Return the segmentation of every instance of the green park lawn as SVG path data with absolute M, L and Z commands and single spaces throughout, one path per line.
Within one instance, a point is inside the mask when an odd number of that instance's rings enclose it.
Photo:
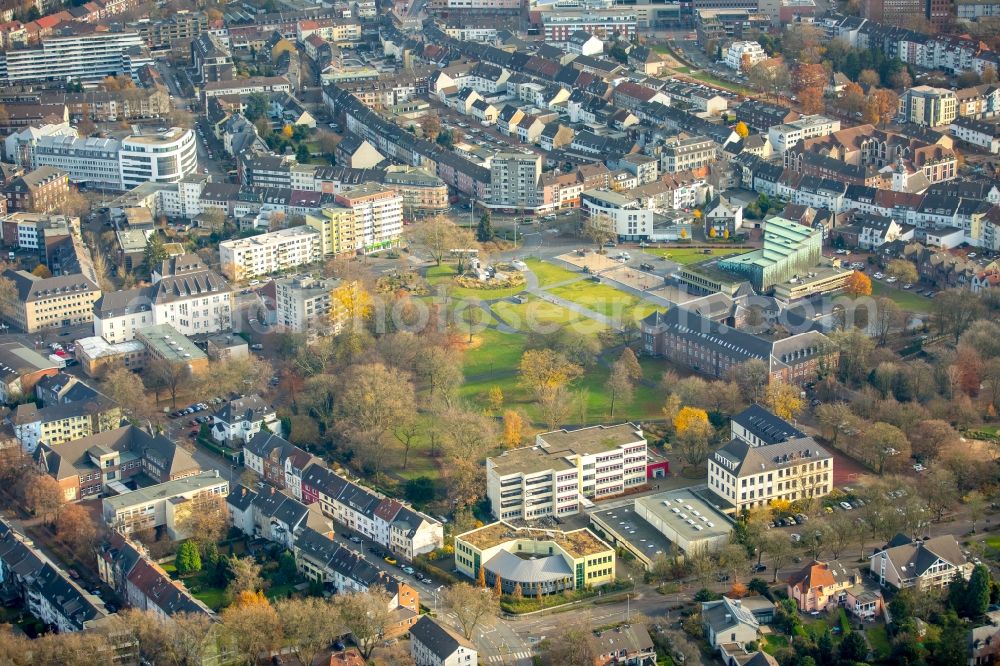
M 518 367 L 525 348 L 526 340 L 525 335 L 513 333 L 506 333 L 493 329 L 485 329 L 475 334 L 477 345 L 466 352 L 464 357 L 463 370 L 467 377 L 514 369 Z
M 888 297 L 899 305 L 903 310 L 911 312 L 924 313 L 930 312 L 932 303 L 931 299 L 917 294 L 910 290 L 899 289 L 876 280 L 872 280 L 872 295 L 875 297 Z
M 599 284 L 588 281 L 581 281 L 575 283 L 559 286 L 548 291 L 553 295 L 574 302 L 586 308 L 617 320 L 623 320 L 627 317 L 635 317 L 637 321 L 657 309 L 655 305 L 642 301 L 638 297 L 618 290 L 606 284 Z
M 582 406 L 576 400 L 565 422 L 576 424 L 592 424 L 606 422 L 610 419 L 611 396 L 606 387 L 609 374 L 609 369 L 599 366 L 589 370 L 568 388 L 578 396 L 586 398 Z M 484 379 L 480 381 L 466 382 L 460 390 L 460 396 L 474 403 L 483 403 L 491 387 L 498 386 L 503 391 L 507 407 L 522 409 L 532 421 L 541 426 L 544 420 L 540 411 L 534 403 L 530 390 L 521 384 L 518 375 L 509 375 L 493 379 Z M 614 421 L 644 420 L 662 417 L 663 395 L 661 390 L 641 385 L 635 388 L 632 400 L 626 402 L 618 401 L 615 407 Z M 659 373 L 647 378 L 654 382 L 658 381 Z
M 703 249 L 697 248 L 646 248 L 645 252 L 659 256 L 663 256 L 676 263 L 684 265 L 692 264 L 714 258 L 718 258 L 730 256 L 747 252 L 748 250 L 744 248 L 723 248 L 711 249 L 710 253 L 706 254 Z
M 581 274 L 540 260 L 535 258 L 528 258 L 523 261 L 538 279 L 539 286 L 543 287 L 581 277 Z
M 508 324 L 524 332 L 553 332 L 560 328 L 570 327 L 575 331 L 589 335 L 597 333 L 606 327 L 595 321 L 561 306 L 533 297 L 525 303 L 520 304 L 509 301 L 500 301 L 492 305 L 493 311 Z

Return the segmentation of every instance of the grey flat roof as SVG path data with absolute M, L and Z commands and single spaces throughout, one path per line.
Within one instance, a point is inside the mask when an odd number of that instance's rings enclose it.
M 680 489 L 654 495 L 637 498 L 636 503 L 668 525 L 690 541 L 696 541 L 728 535 L 732 529 L 731 521 L 726 515 L 688 489 Z
M 658 554 L 662 553 L 666 555 L 671 552 L 672 542 L 647 522 L 636 514 L 631 506 L 595 511 L 590 514 L 592 521 L 598 519 L 596 525 L 601 528 L 611 529 L 616 537 L 631 544 L 636 551 L 644 553 L 651 561 Z

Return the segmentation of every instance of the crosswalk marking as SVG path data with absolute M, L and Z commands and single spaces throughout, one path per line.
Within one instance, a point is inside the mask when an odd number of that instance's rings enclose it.
M 525 652 L 510 653 L 506 656 L 496 655 L 491 655 L 488 659 L 490 663 L 497 664 L 505 663 L 505 658 L 508 663 L 514 663 L 531 658 L 531 653 L 524 651 Z

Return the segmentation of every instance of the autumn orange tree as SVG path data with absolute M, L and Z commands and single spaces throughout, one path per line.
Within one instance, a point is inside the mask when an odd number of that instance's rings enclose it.
M 779 381 L 773 381 L 766 388 L 765 401 L 770 410 L 779 417 L 786 420 L 791 420 L 798 416 L 804 406 L 804 402 L 801 397 L 801 392 L 798 387 Z
M 871 279 L 865 273 L 858 271 L 854 271 L 845 282 L 844 289 L 844 293 L 853 297 L 870 296 L 872 292 L 872 286 Z
M 707 412 L 702 409 L 691 407 L 683 407 L 674 418 L 674 428 L 676 433 L 680 435 L 692 428 L 698 427 L 702 423 L 706 424 L 709 423 Z
M 749 134 L 749 129 L 745 122 L 741 121 L 735 125 L 734 130 L 738 136 L 742 138 L 746 138 Z

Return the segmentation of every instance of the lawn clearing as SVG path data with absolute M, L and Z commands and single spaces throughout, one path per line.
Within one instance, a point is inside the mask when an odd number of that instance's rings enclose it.
M 789 643 L 787 638 L 785 636 L 778 634 L 769 634 L 764 637 L 764 644 L 762 647 L 763 651 L 769 654 L 774 655 L 779 649 L 788 647 Z
M 884 625 L 869 627 L 865 632 L 869 645 L 875 653 L 878 659 L 885 659 L 890 653 L 891 648 L 886 629 Z
M 745 248 L 712 248 L 707 255 L 702 248 L 648 248 L 643 251 L 653 255 L 663 256 L 676 263 L 684 265 L 692 264 L 714 258 L 727 257 L 751 251 Z
M 641 300 L 636 296 L 618 290 L 608 285 L 595 283 L 588 281 L 581 281 L 548 290 L 550 294 L 576 303 L 588 309 L 616 320 L 624 320 L 628 317 L 633 317 L 637 321 L 656 309 L 655 305 Z
M 466 378 L 498 371 L 503 371 L 517 368 L 524 351 L 526 340 L 523 334 L 506 333 L 493 329 L 485 329 L 475 334 L 475 340 L 476 346 L 465 353 L 463 367 Z
M 570 385 L 570 389 L 576 396 L 564 422 L 575 424 L 588 424 L 607 423 L 610 418 L 611 395 L 606 386 L 609 374 L 608 369 L 599 366 L 587 370 L 584 376 Z M 523 409 L 533 422 L 541 423 L 545 420 L 537 406 L 529 389 L 521 384 L 519 376 L 511 375 L 498 378 L 465 383 L 460 390 L 460 396 L 474 402 L 480 402 L 493 386 L 497 386 L 503 391 L 506 407 Z M 633 399 L 627 402 L 617 400 L 613 419 L 617 422 L 628 420 L 644 420 L 662 417 L 663 392 L 655 388 L 640 385 L 635 388 Z M 658 375 L 649 379 L 657 380 Z
M 535 258 L 528 258 L 523 261 L 537 278 L 540 287 L 545 287 L 554 284 L 582 277 L 581 273 L 568 270 L 564 268 L 547 263 Z
M 493 311 L 508 324 L 524 332 L 536 332 L 545 333 L 568 327 L 577 332 L 587 335 L 595 335 L 606 327 L 602 324 L 561 306 L 533 297 L 521 305 L 510 301 L 500 301 L 492 305 Z
M 904 310 L 910 312 L 926 313 L 931 311 L 932 300 L 926 297 L 917 294 L 909 290 L 898 289 L 883 283 L 876 280 L 872 280 L 872 293 L 873 297 L 887 297 L 894 301 Z

